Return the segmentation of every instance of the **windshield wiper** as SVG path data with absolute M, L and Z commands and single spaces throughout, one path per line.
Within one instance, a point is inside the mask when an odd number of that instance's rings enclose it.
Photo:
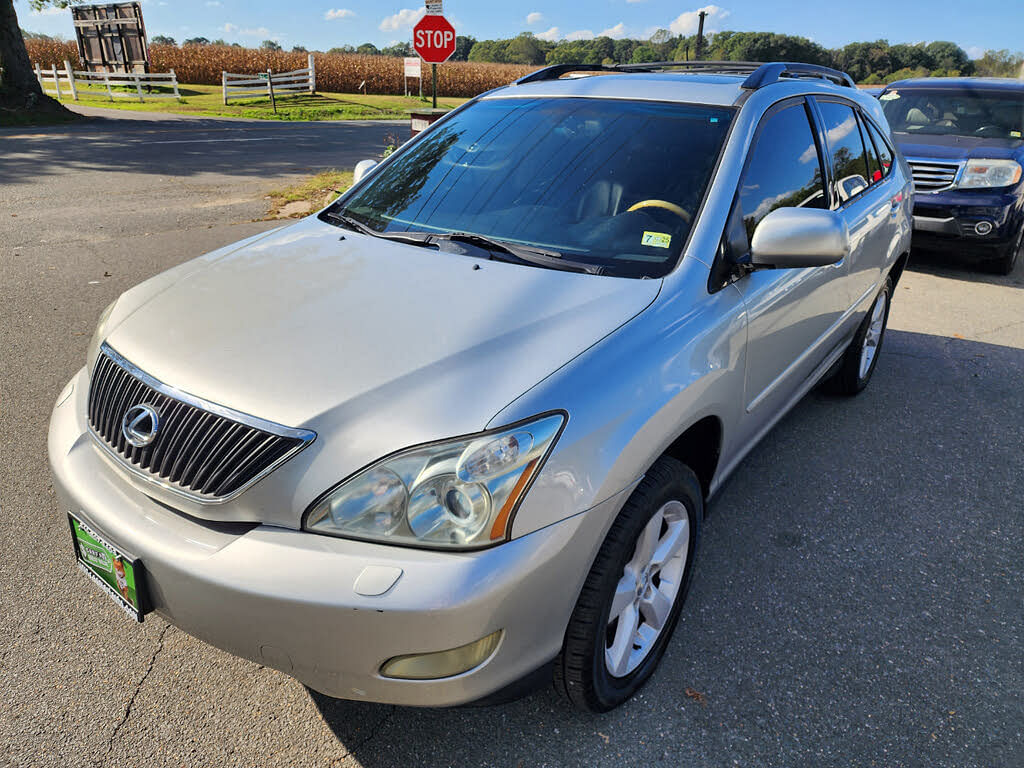
M 604 274 L 603 266 L 566 259 L 563 254 L 557 251 L 531 246 L 527 246 L 475 233 L 461 232 L 451 232 L 432 235 L 435 240 L 446 240 L 465 243 L 512 256 L 519 262 L 558 269 L 580 271 L 590 274 Z
M 351 230 L 370 236 L 402 242 L 415 245 L 429 245 L 430 233 L 408 232 L 382 232 L 375 230 L 352 216 L 331 211 L 326 211 L 324 217 L 328 220 Z

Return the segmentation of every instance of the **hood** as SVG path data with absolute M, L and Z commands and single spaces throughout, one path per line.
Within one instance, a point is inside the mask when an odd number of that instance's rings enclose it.
M 1021 160 L 1024 156 L 1024 141 L 1012 139 L 984 138 L 947 135 L 936 135 L 897 133 L 893 137 L 901 151 L 906 158 L 923 158 L 956 162 L 963 160 L 976 158 Z
M 342 230 L 311 217 L 208 262 L 155 294 L 108 332 L 107 342 L 142 370 L 183 391 L 280 424 L 330 433 L 369 419 L 375 426 L 373 437 L 359 436 L 368 453 L 479 430 L 505 405 L 648 306 L 658 294 L 661 280 L 638 280 L 571 273 L 493 261 L 397 243 Z

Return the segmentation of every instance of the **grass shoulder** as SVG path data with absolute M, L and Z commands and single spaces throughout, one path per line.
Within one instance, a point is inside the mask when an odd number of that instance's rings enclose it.
M 326 206 L 353 184 L 353 171 L 329 169 L 294 184 L 269 192 L 266 197 L 269 204 L 266 219 L 300 218 Z

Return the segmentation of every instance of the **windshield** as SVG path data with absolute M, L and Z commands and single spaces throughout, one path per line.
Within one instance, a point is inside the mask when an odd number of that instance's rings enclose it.
M 989 91 L 967 88 L 962 90 L 913 88 L 888 90 L 879 97 L 892 131 L 911 134 L 950 135 L 970 137 L 1020 140 L 1024 131 L 1024 93 Z
M 663 275 L 672 269 L 686 240 L 720 152 L 733 113 L 729 109 L 666 103 L 584 98 L 484 99 L 447 119 L 393 159 L 362 188 L 338 202 L 333 211 L 379 232 L 467 233 L 520 246 L 542 249 L 553 257 L 540 265 L 557 268 L 558 257 L 587 265 L 599 265 L 605 274 L 638 277 Z

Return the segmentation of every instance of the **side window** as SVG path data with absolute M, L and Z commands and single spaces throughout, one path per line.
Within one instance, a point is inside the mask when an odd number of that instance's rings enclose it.
M 864 120 L 879 156 L 883 178 L 888 175 L 891 169 L 893 160 L 892 150 L 877 128 L 868 120 Z
M 848 105 L 835 102 L 819 101 L 818 105 L 822 115 L 824 129 L 838 194 L 841 202 L 845 202 L 869 186 L 870 175 L 864 146 L 853 109 Z
M 799 207 L 824 208 L 828 207 L 818 149 L 804 103 L 795 103 L 767 116 L 760 126 L 749 154 L 748 162 L 739 191 L 739 201 L 748 240 L 758 223 L 770 212 L 780 207 Z
M 858 114 L 860 128 L 862 140 L 866 150 L 869 172 L 869 183 L 873 184 L 881 180 L 884 176 L 880 163 L 879 157 L 873 142 L 867 131 L 866 121 L 862 115 Z

